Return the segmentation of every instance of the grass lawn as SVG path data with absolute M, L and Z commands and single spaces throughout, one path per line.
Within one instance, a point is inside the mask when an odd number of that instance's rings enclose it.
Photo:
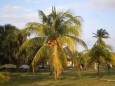
M 7 83 L 2 83 L 0 86 L 115 86 L 115 70 L 111 70 L 110 73 L 108 73 L 105 71 L 101 71 L 101 75 L 99 78 L 97 75 L 97 71 L 93 71 L 89 70 L 87 71 L 83 71 L 81 77 L 79 78 L 76 73 L 76 71 L 72 70 L 68 70 L 63 72 L 65 73 L 63 75 L 62 73 L 58 80 L 54 80 L 54 76 L 50 76 L 49 73 L 50 72 L 39 72 L 34 74 L 32 73 L 13 73 L 12 72 L 10 81 L 6 82 Z

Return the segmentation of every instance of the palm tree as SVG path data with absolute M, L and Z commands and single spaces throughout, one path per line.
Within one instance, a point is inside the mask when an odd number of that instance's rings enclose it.
M 34 34 L 35 32 L 36 36 L 35 38 L 32 38 L 24 43 L 21 48 L 24 48 L 26 46 L 31 46 L 33 42 L 37 44 L 37 46 L 41 46 L 37 51 L 34 56 L 32 63 L 33 71 L 34 73 L 34 69 L 37 64 L 39 64 L 40 60 L 45 57 L 47 57 L 51 68 L 54 72 L 55 76 L 55 79 L 57 79 L 62 70 L 67 66 L 67 63 L 66 54 L 64 50 L 64 47 L 68 47 L 73 53 L 76 49 L 76 42 L 78 42 L 84 46 L 85 48 L 86 46 L 86 45 L 84 41 L 83 41 L 79 38 L 81 30 L 81 21 L 79 16 L 73 16 L 70 11 L 62 12 L 56 12 L 56 11 L 55 7 L 52 7 L 52 12 L 48 15 L 46 15 L 43 11 L 39 11 L 39 16 L 41 17 L 42 23 L 32 22 L 28 23 L 26 29 L 33 34 Z
M 65 48 L 64 49 L 66 53 L 66 54 L 72 63 L 72 64 L 75 68 L 76 71 L 77 69 L 77 73 L 80 78 L 81 72 L 81 70 L 87 69 L 87 63 L 88 65 L 87 61 L 89 58 L 89 51 L 87 50 L 81 51 L 83 52 L 78 52 L 77 50 L 74 52 L 73 52 L 67 47 Z
M 101 63 L 106 63 L 111 61 L 110 54 L 110 50 L 112 50 L 111 46 L 104 44 L 106 43 L 102 40 L 104 39 L 108 39 L 109 38 L 109 34 L 106 30 L 102 29 L 97 30 L 97 33 L 92 33 L 95 35 L 93 37 L 97 38 L 97 41 L 96 42 L 93 46 L 90 53 L 91 53 L 90 63 L 89 61 L 90 65 L 91 63 L 94 64 L 92 63 L 97 63 L 98 73 L 99 76 L 100 74 L 100 68 L 99 68 Z

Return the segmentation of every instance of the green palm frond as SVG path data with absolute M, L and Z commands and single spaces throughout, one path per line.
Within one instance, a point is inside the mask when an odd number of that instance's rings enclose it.
M 21 49 L 28 47 L 32 47 L 41 46 L 44 44 L 45 40 L 45 38 L 41 37 L 37 37 L 33 38 L 24 42 L 20 49 Z
M 72 22 L 76 25 L 81 26 L 81 18 L 77 16 L 73 17 L 75 16 L 71 15 L 73 14 L 69 12 L 65 12 L 67 13 L 65 14 L 67 18 L 68 16 L 69 20 L 70 18 Z
M 77 62 L 76 54 L 75 53 L 77 52 L 73 52 L 67 47 L 65 47 L 64 50 L 67 56 L 69 56 L 70 60 L 73 62 L 75 67 L 78 65 L 78 60 Z
M 76 43 L 74 39 L 68 36 L 63 36 L 58 39 L 60 43 L 64 45 L 64 46 L 68 46 L 72 51 L 75 51 L 76 47 Z
M 111 45 L 105 45 L 106 49 L 107 49 L 112 51 L 113 49 Z
M 85 42 L 81 39 L 77 37 L 71 36 L 67 36 L 74 39 L 77 43 L 81 44 L 84 48 L 88 50 L 88 48 Z
M 92 58 L 90 58 L 86 61 L 88 61 L 88 66 L 91 67 L 97 62 L 97 59 L 90 57 Z
M 67 26 L 67 27 L 63 29 L 63 34 L 61 35 L 73 35 L 78 37 L 79 35 L 80 37 L 80 33 L 81 31 L 80 26 Z
M 67 67 L 67 60 L 65 51 L 61 48 L 58 47 L 59 56 L 61 63 L 64 69 L 65 68 Z
M 47 17 L 43 11 L 39 10 L 38 13 L 41 19 L 43 24 L 47 22 Z
M 36 38 L 33 38 L 24 42 L 20 48 L 19 51 L 18 55 L 19 54 L 20 59 L 24 59 L 22 60 L 27 61 L 30 57 L 31 59 L 33 55 L 34 56 L 38 49 L 44 44 L 45 40 L 45 38 L 38 37 L 34 37 Z
M 40 48 L 42 46 L 36 46 L 36 48 L 34 47 L 27 47 L 25 52 L 23 53 L 21 53 L 20 58 L 22 60 L 25 62 L 29 62 L 27 61 L 32 60 L 35 55 Z
M 46 25 L 35 22 L 31 22 L 27 24 L 26 30 L 29 32 L 31 32 L 31 34 L 35 33 L 39 36 L 43 36 L 42 37 L 46 36 L 48 31 L 49 31 L 48 26 L 46 26 Z
M 39 49 L 35 55 L 35 57 L 33 59 L 32 64 L 33 68 L 37 65 L 35 64 L 39 64 L 39 63 L 42 57 L 43 58 L 47 56 L 48 58 L 50 54 L 51 55 L 52 50 L 51 49 L 49 45 L 46 44 L 44 45 Z M 33 71 L 34 71 L 34 70 L 33 69 Z
M 60 21 L 59 18 L 60 20 L 60 16 L 56 16 L 56 17 L 52 23 L 52 31 L 55 33 L 57 29 L 57 26 L 59 26 L 58 21 Z
M 97 33 L 92 33 L 95 35 L 92 37 L 101 38 L 105 38 L 105 39 L 109 38 L 109 34 L 106 30 L 101 28 L 102 29 L 97 30 Z

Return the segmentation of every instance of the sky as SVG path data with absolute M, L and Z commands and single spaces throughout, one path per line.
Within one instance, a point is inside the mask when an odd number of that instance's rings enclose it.
M 80 16 L 83 18 L 82 27 L 82 31 L 81 38 L 85 41 L 88 46 L 89 50 L 92 47 L 96 40 L 96 38 L 91 37 L 94 35 L 91 33 L 96 33 L 97 29 L 98 30 L 102 28 L 107 30 L 106 31 L 110 34 L 110 38 L 105 40 L 105 42 L 113 47 L 113 51 L 115 51 L 115 0 L 0 0 L 0 25 L 10 24 L 14 25 L 19 28 L 21 29 L 25 27 L 25 25 L 29 22 L 40 22 L 40 19 L 38 14 L 38 10 L 42 10 L 43 11 L 47 14 L 49 14 L 51 11 L 51 7 L 54 6 L 55 6 L 58 11 L 62 11 L 71 10 L 72 14 L 76 16 Z M 80 46 L 78 46 L 78 50 L 82 50 L 84 49 Z

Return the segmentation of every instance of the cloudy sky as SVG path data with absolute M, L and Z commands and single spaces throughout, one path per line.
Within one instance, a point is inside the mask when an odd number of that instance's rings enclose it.
M 39 22 L 38 10 L 42 10 L 43 11 L 47 14 L 50 13 L 52 5 L 56 7 L 58 11 L 65 11 L 69 9 L 72 11 L 73 15 L 80 16 L 84 19 L 82 27 L 83 30 L 81 38 L 85 41 L 90 49 L 96 40 L 96 39 L 92 37 L 94 35 L 91 33 L 95 33 L 98 29 L 102 28 L 107 30 L 108 31 L 110 35 L 110 39 L 105 40 L 108 44 L 112 45 L 114 52 L 115 50 L 115 0 L 0 0 L 0 25 L 9 24 L 9 23 L 16 26 L 21 29 L 22 28 L 24 28 L 25 24 L 28 22 L 36 21 Z M 83 50 L 82 49 L 79 45 L 79 50 Z

